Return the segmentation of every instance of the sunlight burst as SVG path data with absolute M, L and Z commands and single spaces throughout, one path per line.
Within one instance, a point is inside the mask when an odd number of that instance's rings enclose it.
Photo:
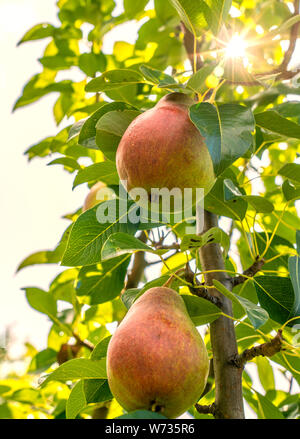
M 237 34 L 236 33 L 228 43 L 225 50 L 226 57 L 245 57 L 246 55 L 246 48 L 247 46 L 245 40 L 239 35 Z

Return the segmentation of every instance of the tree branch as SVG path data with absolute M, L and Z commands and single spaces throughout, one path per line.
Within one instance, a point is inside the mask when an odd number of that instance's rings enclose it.
M 235 358 L 238 354 L 235 331 L 233 321 L 225 316 L 221 316 L 210 324 L 210 332 L 213 355 L 213 361 L 215 381 L 215 389 L 216 399 L 215 404 L 217 409 L 214 415 L 216 418 L 237 419 L 244 419 L 244 413 L 242 391 L 242 371 L 230 364 L 230 359 Z M 209 243 L 199 249 L 200 260 L 202 269 L 205 273 L 205 281 L 207 285 L 213 285 L 213 280 L 216 279 L 224 285 L 227 289 L 231 290 L 232 286 L 231 279 L 226 275 L 224 263 L 221 249 L 219 243 Z M 211 295 L 217 298 L 220 302 L 220 307 L 224 314 L 232 316 L 232 304 L 230 300 L 214 288 L 210 289 Z M 218 224 L 217 216 L 204 210 L 204 229 L 201 233 L 205 232 Z
M 185 280 L 190 284 L 192 285 L 188 285 L 189 289 L 192 294 L 205 299 L 209 301 L 217 306 L 221 307 L 221 303 L 218 297 L 211 295 L 208 291 L 208 289 L 203 286 L 201 286 L 200 282 L 195 277 L 193 272 L 190 267 L 188 263 L 186 264 L 185 275 Z M 198 285 L 194 287 L 193 286 L 194 284 Z
M 79 345 L 83 347 L 85 347 L 91 351 L 95 350 L 94 349 L 94 345 L 87 340 L 82 340 L 77 334 L 73 332 L 73 336 L 76 340 L 78 346 Z
M 290 36 L 289 46 L 286 52 L 285 52 L 283 60 L 279 68 L 280 71 L 286 71 L 295 49 L 299 28 L 300 22 L 297 22 L 291 27 Z M 299 14 L 299 0 L 294 0 L 293 5 L 294 3 L 294 16 Z
M 246 270 L 242 273 L 244 274 L 237 277 L 231 279 L 232 284 L 232 288 L 243 283 L 250 277 L 254 277 L 261 269 L 265 262 L 264 259 L 257 259 L 260 257 L 257 257 L 256 261 Z
M 195 404 L 195 407 L 198 413 L 203 414 L 211 414 L 214 416 L 216 416 L 217 408 L 215 403 L 214 403 L 210 405 L 203 405 Z
M 188 57 L 192 67 L 193 69 L 194 63 L 194 42 L 195 44 L 194 38 L 195 38 L 193 34 L 189 31 L 188 30 L 183 22 L 181 22 L 181 29 L 184 35 L 184 46 L 186 50 Z M 203 61 L 200 52 L 200 50 L 205 38 L 205 36 L 203 33 L 202 39 L 196 41 L 196 69 L 199 70 L 203 65 Z
M 242 354 L 238 355 L 231 360 L 231 362 L 236 368 L 243 369 L 246 363 L 251 360 L 258 356 L 262 356 L 271 357 L 277 353 L 282 349 L 282 341 L 283 339 L 282 334 L 282 330 L 278 330 L 277 335 L 269 342 L 264 343 L 260 345 L 252 347 L 251 349 L 246 349 Z

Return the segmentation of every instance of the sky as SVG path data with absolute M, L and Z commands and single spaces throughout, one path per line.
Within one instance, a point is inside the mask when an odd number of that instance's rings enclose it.
M 64 121 L 60 128 L 56 127 L 52 113 L 52 107 L 58 95 L 48 95 L 37 102 L 12 113 L 12 108 L 24 85 L 33 75 L 41 70 L 41 66 L 37 59 L 42 55 L 46 40 L 25 43 L 19 47 L 15 46 L 27 30 L 37 23 L 46 22 L 58 25 L 56 4 L 55 0 L 0 0 L 0 49 L 1 53 L 0 72 L 0 105 L 1 147 L 3 160 L 0 172 L 0 204 L 1 208 L 0 225 L 0 272 L 1 276 L 0 299 L 0 341 L 6 327 L 10 327 L 13 338 L 12 353 L 17 355 L 25 339 L 40 349 L 45 348 L 47 343 L 47 333 L 51 324 L 46 316 L 35 311 L 28 305 L 22 287 L 35 286 L 47 290 L 50 282 L 58 273 L 60 269 L 57 265 L 42 265 L 29 267 L 16 274 L 16 268 L 23 259 L 30 254 L 40 250 L 54 248 L 69 223 L 61 218 L 63 214 L 77 210 L 82 205 L 88 190 L 87 186 L 81 185 L 72 191 L 73 175 L 63 171 L 60 166 L 45 166 L 53 159 L 34 160 L 29 163 L 23 152 L 30 146 L 48 136 L 54 135 L 71 121 Z M 137 33 L 137 25 L 132 21 L 108 33 L 104 41 L 104 52 L 111 52 L 115 40 L 123 40 L 134 43 Z
M 0 243 L 1 247 L 0 262 L 1 283 L 0 294 L 0 341 L 5 327 L 9 326 L 14 340 L 13 349 L 17 350 L 25 338 L 39 348 L 45 347 L 46 335 L 50 324 L 47 317 L 30 308 L 21 287 L 36 286 L 46 290 L 50 282 L 60 270 L 56 265 L 43 265 L 29 267 L 15 274 L 18 264 L 27 256 L 36 251 L 54 248 L 68 224 L 67 220 L 62 219 L 63 214 L 77 210 L 83 203 L 88 190 L 87 186 L 80 185 L 72 192 L 73 175 L 64 172 L 60 166 L 45 166 L 53 159 L 34 160 L 29 162 L 23 152 L 30 146 L 48 136 L 55 135 L 63 127 L 70 124 L 72 120 L 64 121 L 58 129 L 52 115 L 52 107 L 57 98 L 56 94 L 46 96 L 37 102 L 12 112 L 13 105 L 21 93 L 24 85 L 32 76 L 41 70 L 41 66 L 37 59 L 42 56 L 47 40 L 35 41 L 16 46 L 18 42 L 27 30 L 38 23 L 47 22 L 58 25 L 56 0 L 0 0 L 0 48 L 1 52 L 0 73 L 0 116 L 3 165 L 0 171 Z M 119 39 L 135 42 L 137 26 L 131 22 L 122 27 L 111 32 L 104 42 L 105 52 L 111 52 L 114 40 Z M 70 77 L 68 70 L 65 75 Z

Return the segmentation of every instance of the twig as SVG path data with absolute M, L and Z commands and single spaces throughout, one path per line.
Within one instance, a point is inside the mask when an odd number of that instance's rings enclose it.
M 231 281 L 232 283 L 232 287 L 234 287 L 243 283 L 250 277 L 254 277 L 261 269 L 265 262 L 264 259 L 258 259 L 260 257 L 257 257 L 257 259 L 249 268 L 242 273 L 244 274 L 234 278 L 233 277 Z
M 190 291 L 192 294 L 205 299 L 216 305 L 220 307 L 221 304 L 219 298 L 216 296 L 212 296 L 208 291 L 208 289 L 203 286 L 201 286 L 200 282 L 195 277 L 193 272 L 190 267 L 188 263 L 186 264 L 185 275 L 185 279 L 189 284 L 188 286 Z M 196 283 L 196 286 L 192 286 L 195 285 Z
M 187 30 L 186 26 L 182 21 L 181 24 L 181 29 L 184 35 L 184 46 L 186 50 L 188 57 L 192 67 L 193 67 L 194 63 L 194 50 L 195 38 L 193 34 Z M 199 70 L 203 65 L 203 61 L 200 52 L 201 47 L 204 42 L 205 38 L 205 35 L 203 35 L 201 41 L 197 40 L 196 43 L 196 70 Z
M 269 342 L 261 344 L 262 345 L 255 346 L 250 349 L 246 349 L 242 354 L 238 355 L 229 362 L 237 368 L 244 368 L 245 364 L 253 359 L 258 356 L 262 356 L 271 357 L 277 353 L 282 349 L 282 343 L 283 339 L 282 334 L 282 330 L 280 329 L 275 337 Z
M 203 414 L 211 414 L 214 416 L 215 416 L 217 409 L 215 402 L 210 405 L 203 405 L 195 404 L 195 407 L 198 413 Z
M 281 71 L 285 71 L 287 68 L 295 49 L 298 33 L 300 23 L 298 22 L 291 27 L 290 36 L 289 46 L 286 52 L 285 52 L 283 60 L 279 68 L 280 68 Z M 294 3 L 294 16 L 298 15 L 299 13 L 299 9 L 300 5 L 299 4 L 299 0 L 294 0 L 293 5 Z
M 94 349 L 94 345 L 87 340 L 82 340 L 77 334 L 73 332 L 73 336 L 76 340 L 78 345 L 85 347 L 91 351 L 95 350 Z
M 172 282 L 179 277 L 179 275 L 185 271 L 185 269 L 184 268 L 180 268 L 172 274 L 169 278 L 163 285 L 164 286 L 162 287 L 171 288 Z
M 163 249 L 170 250 L 174 249 L 179 250 L 180 248 L 180 244 L 176 243 L 174 243 L 170 245 L 166 245 L 162 244 L 159 242 L 153 242 L 152 244 L 155 248 L 157 250 L 165 250 Z

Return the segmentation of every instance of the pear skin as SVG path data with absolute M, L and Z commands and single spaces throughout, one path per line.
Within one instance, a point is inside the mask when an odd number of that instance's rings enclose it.
M 135 301 L 112 337 L 108 347 L 107 358 L 107 372 L 110 389 L 117 401 L 128 411 L 143 409 L 158 412 L 169 418 L 175 418 L 179 416 L 197 402 L 206 384 L 209 367 L 209 361 L 205 345 L 200 335 L 189 317 L 184 301 L 177 292 L 169 288 L 163 287 L 153 287 L 146 292 Z
M 174 188 L 203 188 L 205 196 L 213 186 L 215 179 L 212 160 L 204 138 L 189 117 L 189 107 L 195 103 L 192 99 L 182 93 L 170 93 L 162 98 L 152 109 L 147 110 L 131 122 L 123 135 L 118 147 L 116 155 L 116 163 L 120 180 L 127 181 L 127 190 L 129 191 L 134 188 L 144 188 L 150 196 L 152 188 L 166 188 L 170 190 Z
M 106 187 L 106 184 L 100 181 L 98 182 L 92 186 L 86 198 L 85 199 L 84 204 L 82 210 L 84 212 L 89 209 L 100 203 L 100 199 L 99 201 L 97 197 L 99 191 Z

